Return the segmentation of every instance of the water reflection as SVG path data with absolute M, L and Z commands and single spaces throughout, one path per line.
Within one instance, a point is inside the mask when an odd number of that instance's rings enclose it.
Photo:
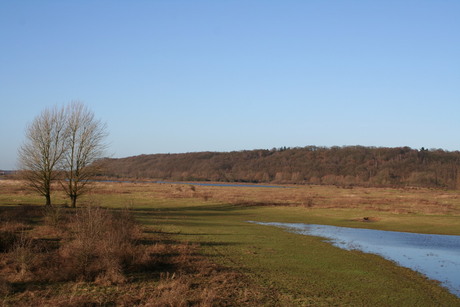
M 428 277 L 439 281 L 454 294 L 460 297 L 460 236 L 411 233 L 352 228 L 309 224 L 279 223 L 272 223 L 252 222 L 257 224 L 280 227 L 292 232 L 307 235 L 323 237 L 329 239 L 332 244 L 343 249 L 351 250 L 354 249 L 369 253 L 377 254 L 387 259 L 394 261 L 400 265 L 414 270 L 420 272 Z

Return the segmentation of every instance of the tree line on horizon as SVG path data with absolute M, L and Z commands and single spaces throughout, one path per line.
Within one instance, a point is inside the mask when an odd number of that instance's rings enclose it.
M 300 148 L 288 148 L 284 147 L 270 150 L 256 150 L 225 152 L 203 152 L 176 154 L 154 154 L 104 160 L 105 168 L 104 175 L 121 178 L 177 180 L 178 181 L 204 181 L 303 184 L 321 184 L 347 186 L 405 186 L 447 188 L 455 189 L 460 187 L 460 152 L 437 149 L 414 149 L 407 147 L 394 148 L 357 146 L 329 147 L 308 146 Z

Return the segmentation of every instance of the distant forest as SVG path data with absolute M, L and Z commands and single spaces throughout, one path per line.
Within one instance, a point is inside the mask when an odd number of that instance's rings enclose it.
M 105 175 L 118 178 L 157 179 L 184 181 L 210 181 L 233 182 L 306 184 L 330 184 L 344 186 L 408 186 L 454 188 L 460 188 L 460 152 L 435 149 L 412 149 L 408 147 L 393 148 L 356 146 L 336 147 L 323 147 L 310 146 L 301 148 L 278 148 L 270 150 L 258 150 L 227 152 L 199 152 L 195 153 L 142 155 L 117 159 L 105 159 Z

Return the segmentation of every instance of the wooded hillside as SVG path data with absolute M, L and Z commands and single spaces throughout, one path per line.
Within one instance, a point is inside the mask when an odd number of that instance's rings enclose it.
M 408 147 L 392 148 L 383 148 L 355 146 L 325 148 L 321 147 L 309 146 L 302 148 L 283 148 L 268 150 L 258 150 L 231 152 L 204 152 L 177 154 L 161 154 L 145 155 L 116 159 L 106 159 L 106 175 L 116 177 L 161 179 L 183 181 L 263 182 L 278 183 L 351 185 L 390 186 L 414 186 L 460 188 L 460 151 L 452 152 L 441 150 L 412 149 Z

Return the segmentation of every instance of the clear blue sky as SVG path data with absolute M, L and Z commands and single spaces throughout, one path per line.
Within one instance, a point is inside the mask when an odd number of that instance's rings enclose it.
M 17 149 L 24 140 L 24 129 L 44 108 L 80 99 L 108 124 L 110 152 L 115 158 L 141 154 L 201 151 L 227 151 L 247 149 L 315 145 L 322 146 L 345 145 L 426 147 L 460 150 L 460 1 L 318 1 L 90 1 L 5 1 L 0 1 L 0 169 L 15 169 Z

